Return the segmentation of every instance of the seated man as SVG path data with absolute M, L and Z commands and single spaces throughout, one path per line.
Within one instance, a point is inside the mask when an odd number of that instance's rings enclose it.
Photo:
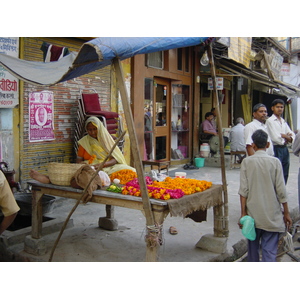
M 211 136 L 210 137 L 218 135 L 218 134 L 212 122 L 214 116 L 212 112 L 207 112 L 205 115 L 205 120 L 203 121 L 201 126 L 202 126 L 203 133 L 204 133 Z
M 244 135 L 244 119 L 240 117 L 239 116 L 236 120 L 235 125 L 230 131 L 229 137 L 231 142 L 230 145 L 231 151 L 235 152 L 236 151 L 245 151 L 246 153 L 246 149 Z M 243 159 L 244 159 L 246 155 L 242 156 L 241 154 L 237 154 L 239 161 L 237 162 L 241 163 Z
M 203 133 L 207 134 L 207 139 L 209 139 L 214 136 L 218 136 L 218 133 L 212 121 L 214 118 L 214 114 L 211 112 L 207 112 L 205 115 L 205 119 L 202 123 L 201 125 L 203 132 Z M 228 137 L 224 136 L 223 135 L 224 147 L 227 145 L 228 141 Z

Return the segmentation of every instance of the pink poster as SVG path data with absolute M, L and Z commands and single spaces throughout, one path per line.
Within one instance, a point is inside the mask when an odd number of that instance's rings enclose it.
M 40 92 L 31 92 L 29 95 L 29 141 L 32 142 L 49 141 L 55 139 L 53 130 L 54 128 L 53 103 L 53 92 L 47 91 Z

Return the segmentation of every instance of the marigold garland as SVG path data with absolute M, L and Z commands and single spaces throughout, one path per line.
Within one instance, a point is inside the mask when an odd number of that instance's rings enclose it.
M 124 184 L 123 185 L 135 178 L 137 178 L 137 173 L 131 170 L 125 169 L 118 171 L 111 174 L 110 176 L 110 180 L 113 182 L 114 179 L 118 179 L 120 180 L 120 184 Z
M 153 182 L 147 175 L 145 179 L 147 185 L 148 193 L 149 197 L 152 198 L 164 200 L 181 198 L 185 195 L 189 195 L 194 193 L 203 191 L 211 187 L 212 183 L 204 180 L 188 179 L 177 178 L 173 179 L 169 177 L 166 178 L 165 181 L 160 182 L 156 181 Z M 122 190 L 122 194 L 127 195 L 137 196 L 141 196 L 140 186 L 136 178 L 126 183 Z
M 175 178 L 167 177 L 163 182 L 153 181 L 149 176 L 145 176 L 145 181 L 147 186 L 149 198 L 164 200 L 181 198 L 185 195 L 189 195 L 197 192 L 201 192 L 211 187 L 213 183 L 203 180 L 192 179 L 186 178 Z M 140 188 L 137 177 L 137 173 L 130 170 L 125 169 L 112 173 L 110 176 L 111 181 L 117 178 L 123 186 L 121 193 L 125 195 L 141 196 Z
M 201 192 L 211 187 L 212 186 L 212 182 L 204 181 L 206 180 L 201 180 L 185 178 L 175 178 L 167 177 L 164 181 L 160 182 L 156 181 L 153 182 L 153 186 L 156 187 L 167 188 L 172 190 L 177 189 L 181 189 L 184 193 L 185 195 L 189 195 L 194 193 L 197 192 Z

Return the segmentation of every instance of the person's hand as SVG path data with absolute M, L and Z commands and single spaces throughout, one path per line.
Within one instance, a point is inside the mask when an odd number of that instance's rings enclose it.
M 288 231 L 289 231 L 289 230 L 292 225 L 292 220 L 289 214 L 290 213 L 284 213 L 284 222 Z
M 244 226 L 240 223 L 240 219 L 246 215 L 247 214 L 242 214 L 240 218 L 239 219 L 238 223 L 237 223 L 240 229 L 244 228 L 242 227 Z

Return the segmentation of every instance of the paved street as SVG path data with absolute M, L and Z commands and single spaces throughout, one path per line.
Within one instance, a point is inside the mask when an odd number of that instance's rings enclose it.
M 91 203 L 84 205 L 79 205 L 72 217 L 72 226 L 65 230 L 55 251 L 52 261 L 63 262 L 144 262 L 145 258 L 146 247 L 144 239 L 145 233 L 145 219 L 140 211 L 119 207 L 115 207 L 115 217 L 118 221 L 119 227 L 117 231 L 107 231 L 98 227 L 98 218 L 105 215 L 105 206 Z M 164 222 L 163 233 L 164 244 L 160 247 L 158 261 L 163 262 L 194 262 L 217 261 L 234 261 L 241 257 L 245 254 L 246 242 L 237 224 L 240 214 L 240 206 L 238 193 L 239 183 L 239 169 L 232 169 L 226 168 L 226 175 L 228 188 L 229 210 L 229 234 L 226 253 L 220 254 L 201 249 L 195 246 L 203 235 L 213 234 L 213 209 L 208 210 L 206 222 L 197 223 L 187 218 L 168 216 Z M 14 244 L 5 249 L 8 260 L 25 261 L 48 261 L 50 252 L 58 235 L 61 224 L 55 231 L 43 235 L 47 248 L 47 253 L 40 256 L 31 255 L 25 252 L 23 243 Z M 293 217 L 298 217 L 298 196 L 297 192 L 298 158 L 291 154 L 291 162 L 290 175 L 287 186 L 289 198 L 289 207 Z M 188 178 L 204 179 L 217 183 L 222 183 L 221 169 L 217 167 L 204 167 L 197 170 L 183 170 L 181 165 L 180 168 L 171 168 L 169 176 L 174 176 L 176 171 L 185 171 Z M 61 198 L 55 201 L 53 212 L 46 215 L 57 220 L 65 220 L 75 203 L 73 199 Z M 169 235 L 169 226 L 175 226 L 178 231 L 178 235 Z M 30 227 L 20 230 L 24 236 L 30 235 Z M 278 261 L 294 261 L 289 256 L 285 255 Z M 3 248 L 3 240 L 13 233 L 5 233 L 0 244 Z M 47 226 L 45 221 L 42 228 Z M 298 242 L 294 246 L 300 246 Z

